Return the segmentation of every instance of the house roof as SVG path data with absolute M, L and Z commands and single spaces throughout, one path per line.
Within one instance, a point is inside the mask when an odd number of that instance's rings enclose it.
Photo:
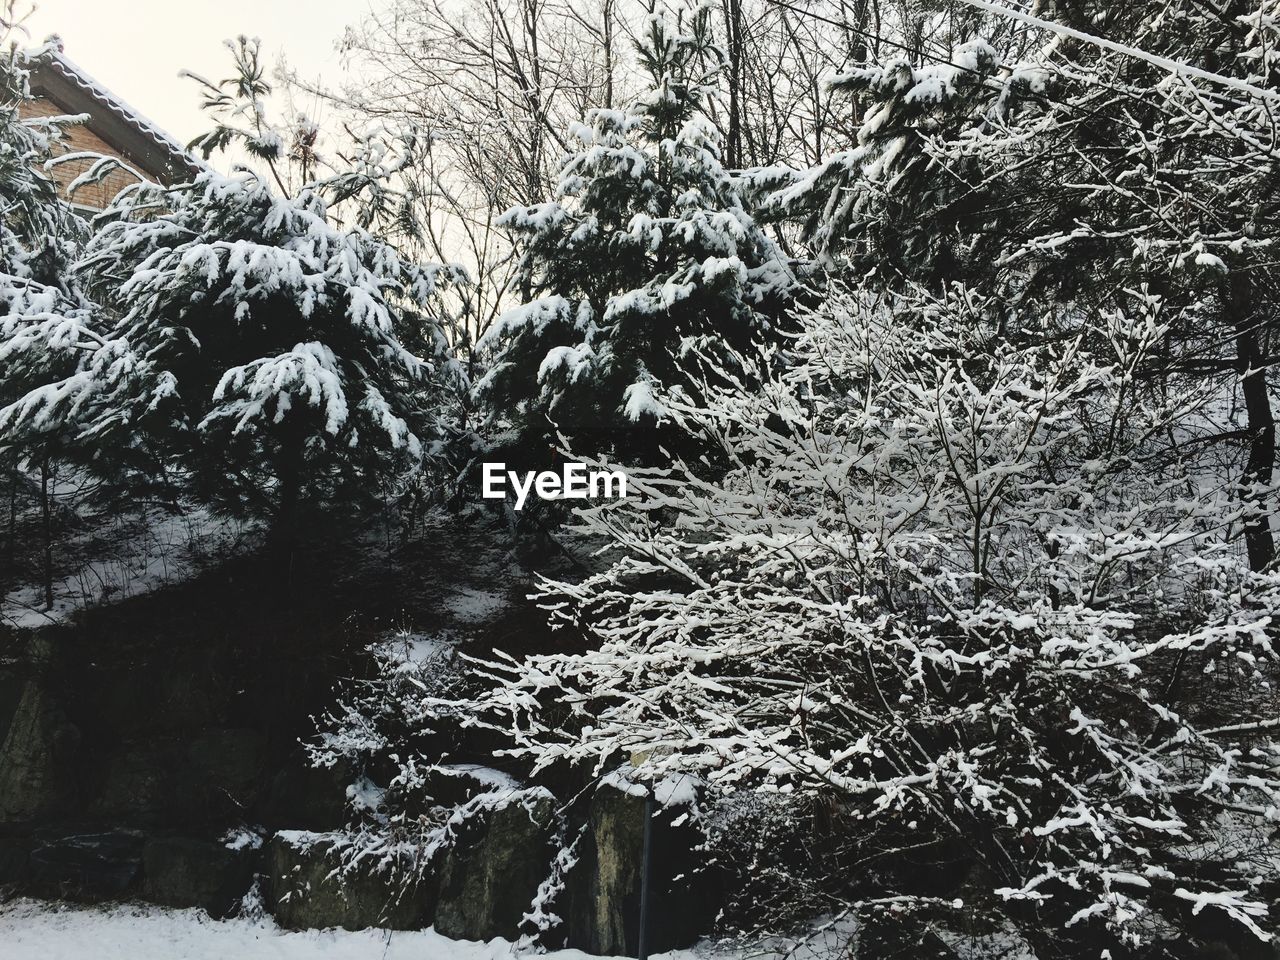
M 32 94 L 46 96 L 68 111 L 90 114 L 94 131 L 145 173 L 162 180 L 184 179 L 204 169 L 206 165 L 168 133 L 106 88 L 66 55 L 59 38 L 51 37 L 49 42 L 27 56 Z

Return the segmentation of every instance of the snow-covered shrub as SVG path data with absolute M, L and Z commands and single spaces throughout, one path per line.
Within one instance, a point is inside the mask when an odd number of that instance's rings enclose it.
M 447 634 L 431 635 L 402 631 L 370 648 L 374 671 L 368 680 L 347 682 L 340 691 L 337 704 L 320 721 L 316 736 L 306 746 L 314 766 L 345 769 L 354 778 L 347 791 L 348 823 L 346 830 L 324 836 L 344 871 L 372 870 L 387 872 L 401 892 L 411 891 L 438 869 L 444 854 L 467 837 L 476 824 L 497 811 L 519 805 L 529 810 L 550 796 L 542 786 L 526 786 L 502 771 L 457 760 L 458 739 L 477 685 L 458 655 L 455 638 Z
M 389 749 L 406 755 L 418 752 L 423 738 L 449 735 L 447 705 L 451 700 L 466 701 L 467 675 L 459 660 L 455 639 L 447 634 L 422 634 L 403 630 L 374 645 L 370 650 L 375 674 L 367 680 L 354 681 L 342 690 L 337 705 L 326 715 L 310 752 L 315 765 L 330 767 L 341 762 L 363 765 Z M 411 764 L 399 774 L 411 783 L 419 782 Z
M 578 583 L 548 582 L 540 591 L 547 610 L 595 639 L 594 649 L 491 663 L 498 686 L 475 706 L 537 770 L 569 761 L 598 776 L 639 755 L 644 776 L 698 775 L 713 793 L 807 794 L 830 804 L 832 829 L 859 855 L 826 878 L 814 912 L 875 907 L 906 930 L 928 918 L 1015 928 L 1040 956 L 1114 955 L 1155 941 L 1270 938 L 1274 925 L 1280 781 L 1272 634 L 1280 576 L 1250 572 L 1237 539 L 1244 510 L 1215 460 L 1189 440 L 1220 428 L 1217 396 L 1173 375 L 1155 389 L 1131 376 L 1146 355 L 1160 349 L 1170 318 L 1158 296 L 1134 290 L 1125 306 L 1068 337 L 1011 342 L 990 324 L 983 301 L 958 287 L 941 300 L 839 292 L 807 316 L 784 371 L 764 356 L 765 384 L 755 392 L 704 381 L 701 402 L 673 392 L 660 397 L 671 418 L 712 443 L 732 468 L 709 479 L 699 463 L 631 472 L 632 497 L 581 509 L 581 530 L 608 543 L 604 569 Z
M 823 899 L 825 882 L 857 855 L 842 837 L 825 827 L 830 803 L 822 796 L 740 791 L 731 794 L 713 793 L 697 808 L 697 826 L 704 839 L 697 853 L 722 881 L 724 892 L 717 925 L 721 933 L 754 941 L 761 937 L 797 931 L 810 932 L 815 905 Z

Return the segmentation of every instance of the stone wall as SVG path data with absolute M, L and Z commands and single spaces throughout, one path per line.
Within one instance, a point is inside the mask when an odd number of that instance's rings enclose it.
M 510 802 L 482 803 L 422 869 L 389 869 L 385 861 L 344 867 L 344 801 L 353 771 L 311 769 L 296 741 L 310 729 L 309 715 L 326 704 L 337 669 L 343 644 L 313 643 L 305 652 L 333 657 L 327 671 L 300 682 L 283 642 L 272 676 L 261 676 L 261 659 L 245 657 L 240 637 L 196 629 L 182 641 L 120 632 L 119 618 L 104 623 L 52 629 L 6 639 L 0 662 L 0 888 L 45 897 L 92 901 L 136 898 L 172 906 L 197 906 L 218 917 L 237 912 L 250 891 L 286 927 L 322 926 L 416 928 L 434 924 L 442 934 L 463 939 L 518 938 L 538 933 L 527 920 L 565 836 L 581 834 L 576 861 L 546 908 L 566 920 L 543 940 L 602 954 L 635 954 L 645 799 L 611 787 L 601 787 L 569 811 L 543 788 L 510 789 Z M 671 814 L 655 820 L 652 951 L 687 945 L 707 930 L 716 909 L 708 888 L 690 884 L 696 837 L 670 826 Z M 454 798 L 459 809 L 485 791 L 502 790 L 480 778 Z M 227 840 L 228 829 L 252 823 L 261 835 Z

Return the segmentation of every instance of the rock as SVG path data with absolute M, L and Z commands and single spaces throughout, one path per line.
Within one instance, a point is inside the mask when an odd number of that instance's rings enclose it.
M 434 923 L 436 931 L 450 938 L 487 941 L 495 937 L 516 940 L 523 915 L 528 912 L 541 882 L 548 876 L 553 852 L 555 805 L 551 795 L 542 790 L 527 800 L 518 800 L 484 815 L 445 856 L 439 872 L 439 896 Z
M 213 730 L 192 741 L 187 750 L 191 778 L 200 812 L 207 817 L 222 819 L 252 805 L 256 797 L 264 764 L 265 746 L 263 736 L 254 730 L 230 728 Z
M 25 690 L 27 679 L 24 672 L 18 664 L 8 662 L 0 653 L 0 744 L 4 743 L 10 727 Z
M 601 788 L 592 800 L 588 829 L 577 865 L 570 871 L 566 891 L 569 903 L 567 941 L 569 946 L 600 955 L 635 955 L 638 947 L 639 882 L 643 836 L 644 801 L 611 788 Z
M 98 794 L 90 808 L 95 817 L 114 822 L 151 824 L 169 822 L 189 816 L 194 799 L 190 790 L 183 745 L 177 739 L 149 739 L 124 742 L 102 760 L 105 768 Z
M 430 882 L 406 876 L 404 871 L 376 871 L 370 866 L 344 872 L 341 879 L 333 873 L 341 864 L 338 835 L 283 831 L 275 835 L 268 844 L 266 860 L 267 906 L 280 926 L 292 929 L 338 927 L 351 930 L 373 927 L 396 929 L 419 929 L 429 925 L 434 897 Z
M 31 838 L 21 837 L 0 837 L 0 903 L 4 898 L 4 891 L 19 888 L 26 879 L 29 859 L 33 844 Z
M 135 831 L 119 830 L 113 832 L 60 836 L 38 841 L 29 858 L 28 883 L 31 892 L 41 896 L 93 902 L 121 898 L 133 892 L 141 875 L 143 835 Z
M 230 914 L 252 885 L 257 852 L 249 849 L 231 850 L 220 842 L 182 837 L 149 839 L 143 848 L 142 857 L 143 880 L 142 897 L 151 902 L 172 907 L 201 907 L 217 919 Z
M 70 811 L 76 802 L 75 760 L 80 742 L 80 732 L 68 719 L 41 677 L 36 676 L 27 681 L 15 708 L 0 750 L 0 822 L 16 822 L 48 819 Z
M 293 753 L 274 775 L 268 784 L 257 820 L 273 828 L 287 827 L 320 832 L 340 829 L 346 823 L 346 789 L 356 775 L 348 764 L 340 764 L 330 768 L 316 768 L 310 765 L 304 752 L 299 750 Z
M 593 954 L 636 956 L 638 947 L 641 866 L 646 798 L 609 786 L 602 786 L 593 796 L 577 864 L 567 874 L 565 896 L 568 946 Z M 719 897 L 711 878 L 699 871 L 696 845 L 700 839 L 690 826 L 675 827 L 673 812 L 661 809 L 652 823 L 649 952 L 656 953 L 689 946 L 708 930 L 718 910 Z
M 92 813 L 100 818 L 124 823 L 181 828 L 235 817 L 254 801 L 263 760 L 262 737 L 254 731 L 237 729 L 214 729 L 188 743 L 174 737 L 127 740 L 103 760 L 105 768 L 99 793 L 91 808 Z
M 90 698 L 89 710 L 103 721 L 105 734 L 111 739 L 133 739 L 145 737 L 157 730 L 184 737 L 218 724 L 224 719 L 229 666 L 219 651 L 202 648 L 183 647 L 179 641 L 160 647 L 129 649 L 119 660 L 103 657 L 96 663 L 88 664 L 80 682 L 93 681 L 92 689 L 86 691 Z

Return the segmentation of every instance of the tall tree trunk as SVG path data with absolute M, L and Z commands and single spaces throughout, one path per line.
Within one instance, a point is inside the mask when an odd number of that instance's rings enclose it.
M 741 72 L 743 55 L 742 44 L 742 17 L 740 0 L 724 0 L 728 62 L 728 127 L 726 137 L 726 166 L 731 169 L 739 169 L 743 166 L 741 120 Z
M 52 610 L 54 603 L 53 591 L 52 530 L 52 516 L 49 487 L 50 479 L 49 465 L 47 459 L 41 462 L 41 506 L 44 540 L 44 589 L 46 610 Z
M 16 560 L 17 544 L 16 536 L 18 492 L 21 479 L 20 471 L 15 466 L 10 475 L 10 487 L 7 550 L 8 559 L 11 564 Z
M 301 466 L 294 457 L 286 456 L 281 464 L 278 476 L 279 481 L 277 507 L 272 530 L 272 540 L 283 549 L 291 551 L 298 533 L 301 484 Z
M 609 109 L 614 109 L 614 45 L 613 34 L 614 0 L 604 0 L 602 8 L 602 31 L 603 53 L 605 68 L 605 85 L 604 106 Z
M 1249 441 L 1248 455 L 1242 479 L 1245 488 L 1265 487 L 1271 484 L 1274 472 L 1276 429 L 1274 416 L 1270 401 L 1258 324 L 1250 306 L 1251 287 L 1248 275 L 1243 270 L 1235 269 L 1224 286 L 1223 292 L 1233 325 L 1236 350 L 1236 366 L 1245 403 Z M 1244 532 L 1250 568 L 1257 572 L 1269 567 L 1275 559 L 1275 545 L 1270 526 L 1270 511 L 1256 508 L 1245 521 Z

